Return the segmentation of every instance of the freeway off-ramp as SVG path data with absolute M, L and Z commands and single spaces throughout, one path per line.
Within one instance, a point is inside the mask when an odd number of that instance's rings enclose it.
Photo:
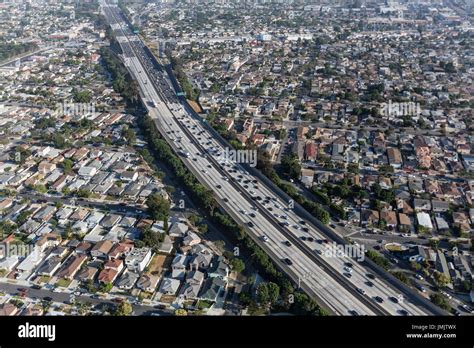
M 156 68 L 139 38 L 130 32 L 123 20 L 117 7 L 107 6 L 103 0 L 101 4 L 108 21 L 114 30 L 124 53 L 124 63 L 139 83 L 142 98 L 159 131 L 177 153 L 186 153 L 182 160 L 202 183 L 213 190 L 218 201 L 226 212 L 247 230 L 254 241 L 260 245 L 280 268 L 307 292 L 333 313 L 341 315 L 357 314 L 380 315 L 394 315 L 407 314 L 416 315 L 439 314 L 407 293 L 403 301 L 398 301 L 400 292 L 391 282 L 387 282 L 383 273 L 378 272 L 377 279 L 371 280 L 367 279 L 368 268 L 348 257 L 322 257 L 317 251 L 324 252 L 324 243 L 314 242 L 326 239 L 327 233 L 321 233 L 320 226 L 305 221 L 293 210 L 288 207 L 288 202 L 263 183 L 265 181 L 240 165 L 227 158 L 223 158 L 224 148 L 201 122 L 191 115 L 189 110 L 181 105 L 172 90 L 166 74 Z M 312 237 L 313 241 L 303 241 L 302 236 Z M 378 296 L 383 300 L 382 304 L 373 300 Z M 285 264 L 284 259 L 291 259 L 292 265 Z M 286 241 L 291 241 L 292 246 L 287 246 Z M 263 241 L 262 236 L 266 236 L 267 241 Z

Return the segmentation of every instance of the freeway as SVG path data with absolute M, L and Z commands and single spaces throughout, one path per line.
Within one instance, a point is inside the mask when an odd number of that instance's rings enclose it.
M 398 290 L 384 280 L 375 277 L 363 266 L 350 257 L 342 255 L 335 257 L 323 257 L 325 235 L 314 225 L 300 218 L 290 206 L 262 182 L 239 164 L 225 157 L 223 145 L 218 142 L 201 122 L 192 116 L 188 109 L 180 104 L 170 87 L 171 83 L 164 73 L 152 61 L 139 38 L 131 33 L 124 23 L 116 6 L 108 6 L 102 1 L 102 8 L 123 50 L 125 64 L 139 83 L 142 98 L 151 118 L 155 120 L 158 129 L 175 151 L 183 156 L 183 161 L 202 183 L 213 190 L 218 201 L 223 209 L 248 231 L 253 240 L 273 259 L 276 264 L 306 292 L 317 299 L 324 307 L 337 314 L 400 315 L 422 315 L 431 314 L 428 309 L 419 305 L 409 297 L 402 299 Z

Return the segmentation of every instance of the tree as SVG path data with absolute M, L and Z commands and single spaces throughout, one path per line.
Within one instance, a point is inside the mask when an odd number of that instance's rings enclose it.
M 64 172 L 64 173 L 69 174 L 72 172 L 72 167 L 74 166 L 74 162 L 72 161 L 68 158 L 67 158 L 62 161 L 60 165 L 63 168 Z
M 280 287 L 276 284 L 272 282 L 268 282 L 270 283 L 267 283 L 268 294 L 270 303 L 272 304 L 276 303 L 280 295 Z
M 406 284 L 410 283 L 409 282 L 409 280 L 406 274 L 402 272 L 398 271 L 396 272 L 391 273 L 402 282 Z
M 128 316 L 132 314 L 133 310 L 132 305 L 129 303 L 125 301 L 124 301 L 117 305 L 114 315 L 119 316 Z
M 127 126 L 125 126 L 122 130 L 122 135 L 125 139 L 128 145 L 131 146 L 135 143 L 136 139 L 136 136 L 134 131 Z
M 67 239 L 71 238 L 73 232 L 72 223 L 73 222 L 68 222 L 66 226 L 65 225 L 64 235 L 65 239 Z
M 266 283 L 260 283 L 257 287 L 257 299 L 259 303 L 266 304 L 270 302 L 270 299 L 269 290 Z
M 187 316 L 188 314 L 186 310 L 184 309 L 179 309 L 175 310 L 174 314 L 177 316 Z
M 164 235 L 165 234 L 152 231 L 150 227 L 145 227 L 147 228 L 144 228 L 140 235 L 140 239 L 144 244 L 146 246 L 152 248 L 158 248 L 161 242 L 164 237 Z
M 232 266 L 232 270 L 238 273 L 241 273 L 245 268 L 245 263 L 239 258 L 233 258 L 232 260 L 231 258 L 230 265 Z
M 296 155 L 292 154 L 293 155 L 286 155 L 282 157 L 281 162 L 281 167 L 284 174 L 288 177 L 292 179 L 298 179 L 300 175 L 301 170 L 301 166 L 299 162 L 299 160 Z
M 451 307 L 449 303 L 449 300 L 444 296 L 438 293 L 434 293 L 430 295 L 430 299 L 431 301 L 432 302 L 441 308 L 448 311 L 452 308 Z
M 348 170 L 348 172 L 355 174 L 359 174 L 360 170 L 359 168 L 359 164 L 357 163 L 350 163 L 347 168 Z
M 440 271 L 435 271 L 433 275 L 435 282 L 441 287 L 447 286 L 451 281 L 451 279 L 443 273 L 439 272 Z
M 154 193 L 149 196 L 146 201 L 146 205 L 147 205 L 150 216 L 155 220 L 164 220 L 165 216 L 169 216 L 170 206 L 170 202 L 157 193 Z
M 101 285 L 99 290 L 102 292 L 106 293 L 110 292 L 113 287 L 113 284 L 111 283 L 105 283 Z

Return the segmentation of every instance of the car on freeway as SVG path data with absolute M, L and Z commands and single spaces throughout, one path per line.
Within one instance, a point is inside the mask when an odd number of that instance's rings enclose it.
M 448 293 L 445 291 L 440 291 L 441 294 L 445 296 L 449 299 L 452 299 L 452 296 Z
M 247 225 L 250 227 L 254 227 L 256 225 L 252 224 L 254 223 L 250 221 L 246 223 L 248 224 Z
M 419 284 L 417 284 L 416 287 L 418 290 L 424 293 L 426 292 L 426 288 L 423 286 Z
M 414 276 L 418 279 L 423 281 L 424 280 L 423 276 L 419 275 L 421 274 L 417 274 Z
M 373 287 L 375 285 L 370 281 L 366 281 L 365 284 L 370 287 Z
M 352 274 L 347 272 L 342 273 L 344 274 L 344 276 L 348 277 L 346 278 L 351 278 L 352 276 Z
M 364 295 L 366 293 L 364 289 L 360 288 L 357 288 L 357 291 L 362 294 Z
M 285 245 L 289 247 L 292 246 L 291 242 L 287 240 L 287 241 L 284 242 Z
M 374 300 L 379 303 L 383 303 L 384 302 L 383 298 L 380 297 L 380 296 L 376 296 L 375 295 Z
M 366 276 L 368 278 L 374 280 L 375 278 L 375 276 L 373 274 L 369 273 L 367 273 Z
M 345 266 L 344 269 L 345 272 L 352 273 L 352 268 Z
M 262 239 L 264 242 L 268 242 L 269 240 L 269 239 L 265 234 L 264 236 L 263 234 Z
M 289 258 L 285 258 L 284 261 L 287 265 L 292 265 L 293 263 Z

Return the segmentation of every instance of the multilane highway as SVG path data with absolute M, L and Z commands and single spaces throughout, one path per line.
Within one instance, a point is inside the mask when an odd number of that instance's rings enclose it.
M 248 231 L 253 240 L 270 256 L 275 263 L 307 293 L 317 299 L 321 305 L 335 314 L 344 315 L 422 315 L 431 314 L 428 309 L 418 305 L 408 297 L 402 297 L 398 290 L 394 288 L 382 279 L 375 277 L 355 259 L 342 255 L 324 256 L 330 242 L 316 227 L 299 217 L 291 208 L 291 204 L 283 200 L 259 180 L 240 165 L 225 156 L 225 150 L 221 144 L 211 136 L 205 126 L 191 115 L 178 101 L 166 74 L 154 65 L 139 37 L 130 32 L 117 7 L 107 5 L 102 1 L 102 9 L 122 48 L 124 63 L 138 82 L 142 98 L 159 131 L 177 153 L 181 155 L 185 164 L 203 184 L 212 189 L 221 207 Z

